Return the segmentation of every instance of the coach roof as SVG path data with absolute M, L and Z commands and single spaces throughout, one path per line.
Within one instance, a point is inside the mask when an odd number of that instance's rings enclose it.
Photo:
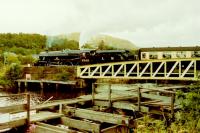
M 157 51 L 200 51 L 200 47 L 198 46 L 194 47 L 158 47 L 144 48 L 140 48 L 141 53 L 142 52 Z

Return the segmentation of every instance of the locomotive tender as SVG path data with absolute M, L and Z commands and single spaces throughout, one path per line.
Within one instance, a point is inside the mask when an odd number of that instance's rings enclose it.
M 197 47 L 172 47 L 142 48 L 138 49 L 135 53 L 136 54 L 130 54 L 132 53 L 127 50 L 73 50 L 53 51 L 41 52 L 39 55 L 39 59 L 37 63 L 35 63 L 35 66 L 64 65 L 68 65 L 72 66 L 77 65 L 83 65 L 100 63 L 117 62 L 123 61 L 142 60 L 146 60 L 163 59 L 184 58 L 196 58 L 200 57 L 200 47 L 196 46 Z

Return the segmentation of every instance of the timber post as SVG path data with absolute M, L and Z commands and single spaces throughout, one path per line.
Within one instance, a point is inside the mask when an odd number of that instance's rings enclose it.
M 109 107 L 113 106 L 112 105 L 111 92 L 112 94 L 111 84 L 109 84 L 109 88 L 108 92 L 109 90 L 108 95 Z
M 43 96 L 44 92 L 43 88 L 44 90 L 44 83 L 42 82 L 40 82 L 40 88 L 41 86 L 40 95 Z
M 27 93 L 28 87 L 28 83 L 26 82 L 24 82 L 25 88 L 25 93 Z
M 28 92 L 26 96 L 27 96 L 27 118 L 26 120 L 27 128 L 30 124 L 30 94 Z
M 140 92 L 141 88 L 139 86 L 138 89 L 138 111 L 141 111 L 141 90 Z
M 21 91 L 21 83 L 22 82 L 18 81 L 18 93 L 22 92 Z
M 171 100 L 171 111 L 172 119 L 174 119 L 174 105 L 175 99 L 175 95 L 176 94 L 172 93 Z
M 55 85 L 56 89 L 56 97 L 58 97 L 58 90 L 59 84 L 56 83 Z
M 61 115 L 63 107 L 62 104 L 59 104 L 59 112 Z
M 92 105 L 94 105 L 95 93 L 95 85 L 96 84 L 92 83 Z

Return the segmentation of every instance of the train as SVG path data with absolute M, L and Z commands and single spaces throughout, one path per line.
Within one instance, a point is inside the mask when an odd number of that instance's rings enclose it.
M 33 65 L 38 66 L 45 66 L 62 65 L 75 66 L 80 65 L 84 65 L 102 63 L 117 62 L 124 61 L 145 60 L 165 59 L 184 58 L 199 58 L 200 56 L 200 46 L 195 46 L 197 47 L 161 47 L 145 48 L 141 48 L 137 50 L 134 52 L 132 52 L 128 50 L 97 50 L 93 49 L 85 50 L 69 50 L 55 51 L 51 51 L 41 52 L 38 56 L 38 61 Z

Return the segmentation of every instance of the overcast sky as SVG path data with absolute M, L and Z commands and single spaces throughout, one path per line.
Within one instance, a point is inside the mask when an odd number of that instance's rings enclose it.
M 81 32 L 81 43 L 83 43 L 91 37 L 100 34 L 107 34 L 126 39 L 141 47 L 164 46 L 179 46 L 200 45 L 200 0 L 0 0 L 0 32 L 14 32 L 37 33 L 51 35 L 63 34 L 73 32 Z

